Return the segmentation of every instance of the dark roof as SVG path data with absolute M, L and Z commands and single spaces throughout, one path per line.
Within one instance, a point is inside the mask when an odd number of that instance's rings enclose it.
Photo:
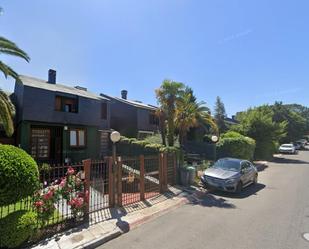
M 68 86 L 61 84 L 51 84 L 44 80 L 22 75 L 21 74 L 20 79 L 23 85 L 31 87 L 38 88 L 51 91 L 58 92 L 66 93 L 92 99 L 100 100 L 102 99 L 109 100 L 106 98 L 104 98 L 94 93 L 87 91 L 75 88 L 75 87 Z
M 110 99 L 113 99 L 126 104 L 140 108 L 146 109 L 149 110 L 155 111 L 159 108 L 158 107 L 148 104 L 143 103 L 139 101 L 137 101 L 129 100 L 117 97 L 114 97 L 104 94 L 101 93 L 100 96 Z
M 224 120 L 224 121 L 229 123 L 238 124 L 239 122 L 235 119 L 226 117 Z

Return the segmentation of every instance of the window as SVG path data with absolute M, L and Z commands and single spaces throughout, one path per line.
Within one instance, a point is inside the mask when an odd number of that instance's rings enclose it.
M 41 129 L 37 128 L 31 130 L 31 156 L 36 159 L 45 159 L 49 158 L 50 144 L 50 130 L 48 129 Z
M 79 129 L 73 129 L 75 130 L 70 130 L 70 146 L 73 147 L 84 147 L 86 145 L 85 138 L 85 130 Z
M 150 113 L 149 116 L 149 124 L 154 125 L 158 125 L 159 124 L 159 120 L 157 116 L 156 117 L 155 113 Z
M 78 111 L 78 99 L 76 98 L 71 98 L 60 96 L 56 96 L 55 103 L 55 110 L 58 111 L 66 112 L 77 113 Z
M 105 120 L 107 119 L 107 103 L 102 103 L 101 106 L 101 118 Z

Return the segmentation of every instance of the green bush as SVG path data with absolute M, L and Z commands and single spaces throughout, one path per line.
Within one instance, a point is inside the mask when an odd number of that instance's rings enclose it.
M 39 185 L 39 176 L 38 167 L 35 161 L 24 151 L 16 147 L 9 145 L 0 145 L 0 206 L 2 206 L 10 204 L 15 203 L 21 199 L 33 194 Z
M 236 132 L 229 132 L 227 133 L 222 135 L 221 139 L 220 140 L 217 145 L 217 158 L 227 157 L 242 158 L 240 159 L 252 160 L 254 156 L 255 148 L 255 142 L 252 138 L 246 137 Z
M 0 220 L 0 247 L 4 247 L 13 248 L 18 247 L 28 240 L 30 236 L 32 236 L 35 230 L 36 226 L 36 219 L 37 221 L 36 213 L 24 210 L 20 210 L 12 213 Z
M 144 155 L 151 155 L 156 154 L 160 152 L 178 152 L 180 148 L 174 147 L 166 147 L 161 144 L 155 143 L 151 143 L 146 140 L 138 140 L 134 138 L 121 137 L 120 141 L 117 145 L 117 152 L 119 155 L 128 156 L 138 156 L 143 154 Z

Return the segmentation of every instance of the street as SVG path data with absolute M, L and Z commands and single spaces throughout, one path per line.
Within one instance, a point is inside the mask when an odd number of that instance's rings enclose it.
M 206 248 L 217 249 L 228 248 L 251 249 L 255 248 L 262 249 L 273 248 L 284 249 L 296 249 L 309 248 L 309 242 L 302 237 L 305 232 L 309 233 L 309 151 L 300 151 L 298 155 L 282 155 L 259 172 L 259 181 L 257 185 L 248 187 L 239 195 L 216 192 L 211 194 L 206 194 L 199 201 L 185 205 L 139 227 L 103 245 L 99 248 L 127 249 L 132 248 L 138 249 L 153 248 L 171 249 Z

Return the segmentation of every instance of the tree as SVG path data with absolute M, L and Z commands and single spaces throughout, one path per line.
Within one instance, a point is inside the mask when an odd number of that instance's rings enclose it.
M 276 122 L 280 122 L 287 121 L 287 135 L 283 138 L 279 141 L 283 143 L 288 142 L 292 142 L 302 138 L 306 131 L 307 127 L 307 120 L 300 114 L 295 111 L 290 107 L 286 105 L 283 105 L 282 102 L 275 102 L 275 104 L 269 107 L 273 110 L 274 114 L 273 119 Z
M 166 115 L 165 110 L 161 109 L 163 108 L 158 108 L 156 112 L 156 116 L 158 117 L 159 121 L 159 128 L 161 135 L 162 143 L 165 147 L 166 145 Z
M 185 87 L 183 83 L 173 81 L 169 80 L 164 80 L 161 85 L 159 89 L 156 89 L 156 97 L 161 109 L 166 113 L 167 125 L 168 131 L 167 129 L 168 144 L 169 146 L 173 146 L 174 144 L 175 126 L 174 120 L 175 122 L 176 102 L 180 97 L 183 92 Z
M 239 113 L 238 117 L 239 125 L 233 126 L 232 129 L 246 136 L 253 138 L 256 142 L 255 159 L 267 159 L 271 158 L 273 154 L 276 150 L 278 146 L 279 141 L 286 136 L 287 121 L 279 122 L 275 122 L 273 119 L 274 113 L 272 109 L 268 106 L 262 106 L 256 108 L 250 109 L 245 112 Z
M 12 136 L 14 132 L 14 127 L 13 118 L 15 114 L 15 108 L 11 101 L 9 97 L 5 92 L 0 89 L 0 121 L 2 124 L 5 132 L 8 137 Z
M 15 112 L 14 106 L 7 95 L 0 88 L 0 122 L 3 126 L 7 136 L 11 136 L 14 132 L 14 128 L 13 119 Z M 6 38 L 0 36 L 0 54 L 16 56 L 21 58 L 29 62 L 30 60 L 29 56 L 14 43 Z M 19 77 L 17 73 L 10 67 L 0 60 L 0 70 L 6 78 L 9 76 L 13 77 L 19 83 Z M 2 9 L 0 6 L 0 12 Z
M 226 113 L 224 104 L 221 100 L 219 96 L 217 96 L 215 106 L 214 113 L 214 117 L 220 133 L 222 133 L 226 131 L 227 129 L 227 127 L 225 123 Z
M 14 43 L 11 41 L 3 37 L 0 37 L 0 54 L 10 55 L 19 57 L 29 62 L 30 60 L 29 56 Z M 17 80 L 19 79 L 18 74 L 10 67 L 0 60 L 0 71 L 4 74 L 6 78 L 9 76 L 10 76 Z
M 210 114 L 209 113 L 209 109 L 206 107 L 204 102 L 196 102 L 192 97 L 192 93 L 187 91 L 177 100 L 176 107 L 175 123 L 179 133 L 179 141 L 181 145 L 183 145 L 188 131 L 192 128 L 202 126 L 209 125 L 215 130 L 217 130 L 217 127 Z

